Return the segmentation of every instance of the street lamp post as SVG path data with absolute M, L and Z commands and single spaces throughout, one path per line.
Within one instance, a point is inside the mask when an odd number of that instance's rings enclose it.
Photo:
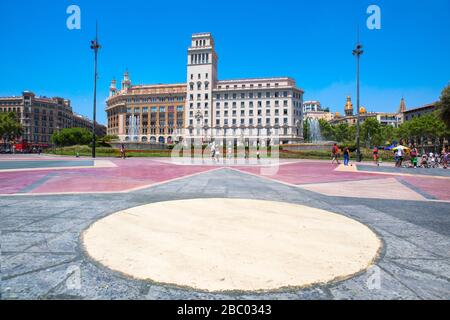
M 95 66 L 94 83 L 94 92 L 93 113 L 93 125 L 92 132 L 93 136 L 92 157 L 95 158 L 96 156 L 96 135 L 95 131 L 96 127 L 96 97 L 98 73 L 97 71 L 98 51 L 101 47 L 98 41 L 98 27 L 96 24 L 96 36 L 95 40 L 91 41 L 91 45 L 90 47 L 94 52 L 94 57 L 95 61 L 94 62 Z
M 356 56 L 357 64 L 357 134 L 356 132 L 357 138 L 356 137 L 357 141 L 356 140 L 357 148 L 357 162 L 361 162 L 360 138 L 360 57 L 363 53 L 364 51 L 362 50 L 363 46 L 359 43 L 359 39 L 356 47 L 353 51 L 353 55 Z
M 201 144 L 203 144 L 203 133 L 202 126 L 203 116 L 200 110 L 198 111 L 197 112 L 195 118 L 197 121 L 197 133 L 199 133 L 200 137 Z

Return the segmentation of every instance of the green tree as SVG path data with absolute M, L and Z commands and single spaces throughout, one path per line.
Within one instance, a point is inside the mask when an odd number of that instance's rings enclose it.
M 303 136 L 305 141 L 308 142 L 309 142 L 309 124 L 308 120 L 304 120 L 303 127 Z
M 440 100 L 438 103 L 438 108 L 440 108 L 440 117 L 449 129 L 450 127 L 450 85 L 447 85 L 443 90 L 441 94 Z
M 101 141 L 105 143 L 107 143 L 111 142 L 115 140 L 117 140 L 120 138 L 116 135 L 105 135 L 105 136 L 100 138 Z
M 381 146 L 381 145 L 385 146 L 387 145 L 391 145 L 393 141 L 397 139 L 398 131 L 398 129 L 392 126 L 388 125 L 384 126 L 381 126 L 380 138 L 381 140 L 379 145 Z
M 52 137 L 52 142 L 58 146 L 88 145 L 92 140 L 92 133 L 88 130 L 84 128 L 67 128 L 53 134 Z
M 354 140 L 356 136 L 355 133 L 357 132 L 354 130 L 352 130 L 352 126 L 346 123 L 340 123 L 340 124 L 333 126 L 334 132 L 335 140 L 339 142 L 349 142 Z
M 375 145 L 380 146 L 383 142 L 383 138 L 381 132 L 382 132 L 381 127 L 381 125 L 376 118 L 369 118 L 365 120 L 361 126 L 361 140 L 366 146 L 368 148 Z
M 17 121 L 15 113 L 0 113 L 0 136 L 5 144 L 12 142 L 15 139 L 20 137 L 23 133 L 23 128 L 21 124 Z
M 403 143 L 404 144 L 414 143 L 422 145 L 426 144 L 430 140 L 432 141 L 436 148 L 443 143 L 443 140 L 449 136 L 450 130 L 441 118 L 440 110 L 436 111 L 436 112 L 419 117 L 416 117 L 411 120 L 404 123 L 399 127 L 397 132 L 398 136 Z
M 320 119 L 319 122 L 320 127 L 322 136 L 327 140 L 332 141 L 336 140 L 333 126 L 329 124 L 326 120 L 322 119 Z

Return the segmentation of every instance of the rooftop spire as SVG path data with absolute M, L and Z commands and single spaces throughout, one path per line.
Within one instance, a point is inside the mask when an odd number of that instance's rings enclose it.
M 399 113 L 403 113 L 406 112 L 406 106 L 405 99 L 402 97 L 399 109 Z

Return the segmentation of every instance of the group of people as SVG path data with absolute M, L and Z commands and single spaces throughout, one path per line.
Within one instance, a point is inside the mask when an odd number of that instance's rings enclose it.
M 450 155 L 448 147 L 444 147 L 440 154 L 438 152 L 434 153 L 433 152 L 427 153 L 424 152 L 421 156 L 416 147 L 412 146 L 410 150 L 410 158 L 411 162 L 408 166 L 412 168 L 437 168 L 441 167 L 444 169 L 448 169 L 448 164 L 450 160 Z
M 436 168 L 441 167 L 447 170 L 450 159 L 450 154 L 448 147 L 444 147 L 441 153 L 432 153 L 434 152 L 420 154 L 414 145 L 409 148 L 400 147 L 395 149 L 394 153 L 395 167 L 400 168 L 404 166 L 403 164 L 405 160 L 410 160 L 410 163 L 406 166 L 413 168 Z M 341 151 L 336 143 L 332 148 L 332 164 L 340 164 L 339 158 Z M 378 148 L 374 147 L 372 151 L 373 160 L 375 165 L 379 166 L 381 162 L 380 154 Z M 350 162 L 350 151 L 349 147 L 345 147 L 343 153 L 344 165 L 348 166 Z

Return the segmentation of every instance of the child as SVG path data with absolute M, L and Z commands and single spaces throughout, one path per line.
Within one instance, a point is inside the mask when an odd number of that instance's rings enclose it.
M 418 164 L 417 158 L 418 152 L 416 148 L 414 146 L 411 150 L 410 154 L 411 158 L 411 163 L 414 168 L 417 168 L 417 162 Z

